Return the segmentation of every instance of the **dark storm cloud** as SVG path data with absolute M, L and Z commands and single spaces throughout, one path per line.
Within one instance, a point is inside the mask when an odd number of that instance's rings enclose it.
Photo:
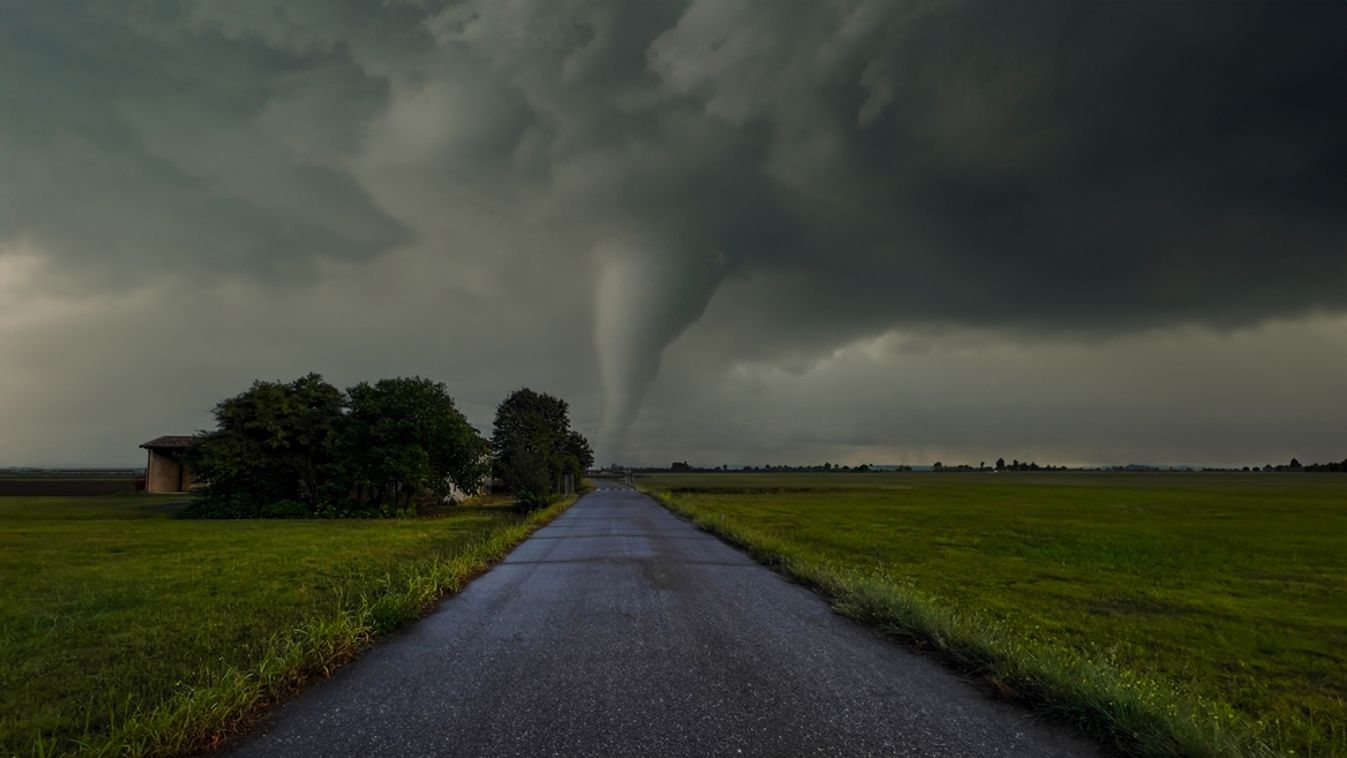
M 1192 320 L 1227 325 L 1347 303 L 1347 141 L 1347 63 L 1344 8 L 1325 5 L 1149 3 L 991 4 L 985 3 L 884 4 L 853 31 L 835 5 L 809 4 L 799 24 L 773 38 L 771 11 L 684 25 L 663 40 L 670 80 L 712 113 L 746 126 L 768 124 L 768 168 L 792 194 L 762 226 L 791 218 L 798 234 L 789 246 L 723 243 L 750 276 L 770 280 L 747 310 L 759 316 L 770 301 L 788 302 L 757 323 L 836 321 L 840 329 L 882 329 L 904 320 L 1023 324 L 1051 328 L 1123 328 Z M 752 50 L 739 58 L 719 51 Z
M 604 446 L 616 450 L 659 372 L 665 349 L 696 325 L 697 349 L 683 356 L 707 375 L 732 360 L 807 362 L 864 337 L 931 325 L 1093 335 L 1198 324 L 1224 329 L 1347 306 L 1347 8 L 1340 3 L 992 2 L 897 0 L 549 0 L 371 3 L 167 0 L 157 2 L 4 4 L 0 35 L 0 243 L 38 251 L 53 282 L 216 273 L 253 281 L 323 279 L 321 261 L 417 266 L 405 278 L 443 277 L 457 289 L 438 309 L 454 324 L 512 299 L 528 305 L 492 322 L 502 344 L 542 331 L 574 349 L 575 323 L 558 329 L 559 314 L 574 314 L 574 290 L 593 298 L 591 332 L 603 394 Z M 512 361 L 482 369 L 508 378 Z
M 406 232 L 371 203 L 362 188 L 338 165 L 340 157 L 358 147 L 364 122 L 387 100 L 384 86 L 355 67 L 340 46 L 299 52 L 184 24 L 186 8 L 166 5 L 159 14 L 118 4 L 54 2 L 6 6 L 0 35 L 0 238 L 24 238 L 89 278 L 143 279 L 154 274 L 212 272 L 273 276 L 304 271 L 315 257 L 346 259 L 372 255 L 402 239 Z
M 693 224 L 725 258 L 738 303 L 722 310 L 739 322 L 723 331 L 733 354 L 834 346 L 842 339 L 915 322 L 990 324 L 1040 330 L 1118 330 L 1190 321 L 1233 327 L 1284 314 L 1343 307 L 1347 295 L 1347 140 L 1347 49 L 1341 44 L 1347 13 L 1331 5 L 1156 3 L 762 3 L 700 2 L 650 45 L 649 61 L 665 86 L 696 105 L 705 119 L 730 126 L 742 138 L 695 183 Z

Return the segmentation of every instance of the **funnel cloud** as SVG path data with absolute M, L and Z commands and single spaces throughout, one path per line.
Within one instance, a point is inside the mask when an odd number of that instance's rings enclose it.
M 495 402 L 520 384 L 566 396 L 604 463 L 918 462 L 1016 457 L 1079 463 L 1143 460 L 1250 463 L 1343 458 L 1338 387 L 1347 376 L 1347 141 L 1347 6 L 1331 3 L 1006 3 L 886 0 L 540 0 L 209 2 L 5 4 L 0 51 L 0 464 L 135 463 L 138 441 L 205 426 L 211 404 L 253 380 L 322 372 L 338 383 L 417 372 L 445 380 L 471 418 L 485 428 Z M 1196 422 L 1171 423 L 1180 408 Z
M 723 263 L 715 253 L 702 256 L 652 252 L 650 248 L 637 245 L 615 245 L 610 243 L 599 249 L 600 271 L 597 284 L 595 340 L 603 402 L 599 440 L 600 450 L 622 450 L 628 430 L 658 372 L 664 349 L 701 315 L 719 279 Z

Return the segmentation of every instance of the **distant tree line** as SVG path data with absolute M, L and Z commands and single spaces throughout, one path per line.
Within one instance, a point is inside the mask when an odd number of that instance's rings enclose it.
M 815 465 L 770 465 L 758 466 L 748 465 L 737 467 L 726 465 L 711 467 L 701 467 L 690 464 L 686 461 L 675 461 L 668 468 L 652 467 L 612 467 L 626 471 L 650 473 L 664 472 L 685 473 L 755 472 L 821 473 L 868 472 L 879 470 L 896 471 L 903 470 L 908 471 L 912 470 L 910 466 L 890 466 L 883 469 L 875 469 L 869 464 L 862 464 L 854 466 L 827 463 Z
M 1000 471 L 1042 471 L 1065 470 L 1066 466 L 1058 467 L 1051 465 L 1040 466 L 1037 462 L 1023 462 L 1013 459 L 1010 463 L 1006 463 L 1004 458 L 998 458 L 994 465 L 995 470 Z
M 1260 468 L 1256 466 L 1252 467 L 1245 466 L 1241 471 L 1288 472 L 1313 472 L 1320 473 L 1324 472 L 1347 473 L 1347 458 L 1340 462 L 1318 463 L 1303 465 L 1295 457 L 1288 464 L 1278 465 L 1268 464 Z
M 1025 471 L 1039 472 L 1092 471 L 1129 472 L 1187 471 L 1302 472 L 1347 472 L 1347 461 L 1302 465 L 1296 458 L 1283 465 L 1268 464 L 1262 467 L 1225 468 L 1182 466 L 1161 466 L 1134 464 L 1099 467 L 1087 467 L 1072 469 L 1065 465 L 1040 464 L 1032 461 L 1024 462 L 1014 459 L 1009 463 L 999 457 L 992 466 L 983 461 L 976 466 L 969 464 L 946 464 L 938 460 L 929 468 L 936 473 L 950 472 Z M 865 464 L 854 466 L 832 464 L 741 466 L 724 465 L 709 467 L 695 466 L 685 460 L 672 462 L 669 467 L 628 467 L 613 465 L 610 470 L 637 473 L 665 473 L 781 472 L 790 473 L 841 473 L 877 471 L 886 472 L 912 472 L 914 467 L 907 465 L 894 465 L 876 466 Z
M 280 518 L 414 515 L 425 504 L 450 502 L 453 493 L 473 494 L 481 490 L 495 471 L 507 488 L 520 493 L 521 506 L 533 507 L 550 502 L 556 492 L 549 477 L 558 470 L 581 471 L 593 462 L 586 440 L 570 428 L 564 401 L 523 390 L 511 394 L 500 408 L 542 403 L 552 410 L 547 427 L 516 423 L 490 442 L 469 424 L 442 383 L 418 377 L 361 382 L 343 392 L 313 373 L 291 382 L 256 381 L 248 390 L 218 403 L 214 410 L 216 430 L 201 433 L 189 457 L 204 485 L 186 512 L 187 516 L 225 518 L 276 517 Z M 538 466 L 548 474 L 548 480 L 523 479 Z
M 631 471 L 637 473 L 658 473 L 662 472 L 683 473 L 756 472 L 817 473 L 911 472 L 915 469 L 910 465 L 883 465 L 861 464 L 854 466 L 826 462 L 822 464 L 745 466 L 733 467 L 726 465 L 703 467 L 690 464 L 685 460 L 672 462 L 669 467 L 621 467 L 614 465 L 613 470 Z M 1015 459 L 1008 463 L 1001 457 L 991 467 L 984 460 L 975 466 L 970 464 L 947 464 L 937 460 L 929 469 L 935 472 L 1012 471 L 1069 471 L 1067 466 L 1041 465 L 1036 462 L 1022 462 Z

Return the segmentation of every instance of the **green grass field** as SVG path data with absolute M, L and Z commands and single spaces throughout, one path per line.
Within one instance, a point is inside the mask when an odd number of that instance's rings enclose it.
M 1114 740 L 1127 751 L 1146 754 L 1294 753 L 1298 755 L 1347 755 L 1347 476 L 1303 474 L 908 474 L 693 474 L 648 477 L 637 482 L 674 508 L 832 596 L 841 610 L 937 650 L 958 664 L 991 678 L 1000 689 L 1031 700 Z
M 245 712 L 350 656 L 373 635 L 417 616 L 444 590 L 454 590 L 558 509 L 524 519 L 504 505 L 453 508 L 436 517 L 400 520 L 299 521 L 204 521 L 175 519 L 178 503 L 145 495 L 74 498 L 0 498 L 0 754 L 77 753 L 130 754 L 183 752 L 208 744 Z

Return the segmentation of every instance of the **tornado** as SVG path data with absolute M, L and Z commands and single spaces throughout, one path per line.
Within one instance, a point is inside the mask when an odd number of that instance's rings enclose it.
M 600 270 L 595 297 L 595 341 L 602 397 L 602 414 L 597 453 L 601 462 L 619 461 L 631 452 L 626 449 L 628 433 L 659 372 L 663 352 L 673 341 L 700 318 L 722 277 L 724 257 L 714 250 L 678 252 L 631 241 L 609 241 L 596 248 Z

